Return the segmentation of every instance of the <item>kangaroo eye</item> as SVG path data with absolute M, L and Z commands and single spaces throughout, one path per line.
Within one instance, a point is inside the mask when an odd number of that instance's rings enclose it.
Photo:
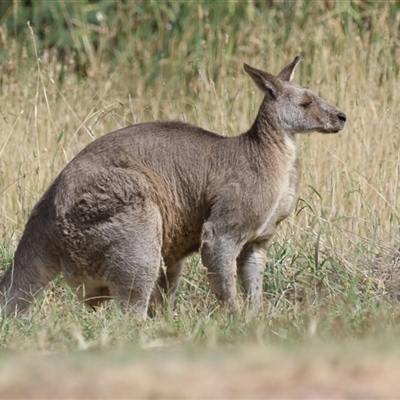
M 301 104 L 299 105 L 304 108 L 308 108 L 312 105 L 312 101 L 310 100 L 311 101 L 307 101 Z

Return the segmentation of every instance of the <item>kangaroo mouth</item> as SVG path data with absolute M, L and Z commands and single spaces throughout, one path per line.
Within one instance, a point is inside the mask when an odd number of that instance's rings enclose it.
M 319 129 L 318 131 L 319 133 L 328 134 L 335 134 L 341 131 L 345 128 L 345 124 L 342 124 L 344 125 L 332 127 Z
M 343 129 L 331 129 L 327 130 L 322 130 L 318 131 L 319 133 L 328 134 L 335 134 L 341 131 Z

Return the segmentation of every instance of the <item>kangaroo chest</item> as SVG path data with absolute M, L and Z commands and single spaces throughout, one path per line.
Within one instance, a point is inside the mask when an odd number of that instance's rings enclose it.
M 261 239 L 268 239 L 272 236 L 280 222 L 286 218 L 294 209 L 298 196 L 300 177 L 300 164 L 296 154 L 295 144 L 290 141 L 289 143 L 288 160 L 285 172 L 282 177 L 277 193 L 272 205 L 260 219 L 260 223 L 255 234 L 256 238 Z
M 288 171 L 287 178 L 278 203 L 276 214 L 276 223 L 280 222 L 288 216 L 293 210 L 295 206 L 298 197 L 299 181 L 299 163 L 296 157 L 296 159 L 290 167 Z

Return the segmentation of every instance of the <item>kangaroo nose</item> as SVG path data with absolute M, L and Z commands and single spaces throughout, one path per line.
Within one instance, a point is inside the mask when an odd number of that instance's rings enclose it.
M 339 120 L 343 122 L 346 122 L 346 115 L 343 113 L 341 112 L 337 115 Z

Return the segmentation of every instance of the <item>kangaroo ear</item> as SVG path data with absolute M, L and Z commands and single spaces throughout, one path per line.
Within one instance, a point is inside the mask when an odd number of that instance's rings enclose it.
M 269 97 L 275 99 L 277 95 L 279 83 L 273 75 L 263 71 L 257 69 L 252 67 L 245 63 L 244 64 L 244 69 L 250 76 L 259 88 Z
M 293 78 L 295 70 L 300 61 L 300 56 L 296 56 L 294 60 L 283 69 L 277 76 L 280 80 L 291 82 Z

